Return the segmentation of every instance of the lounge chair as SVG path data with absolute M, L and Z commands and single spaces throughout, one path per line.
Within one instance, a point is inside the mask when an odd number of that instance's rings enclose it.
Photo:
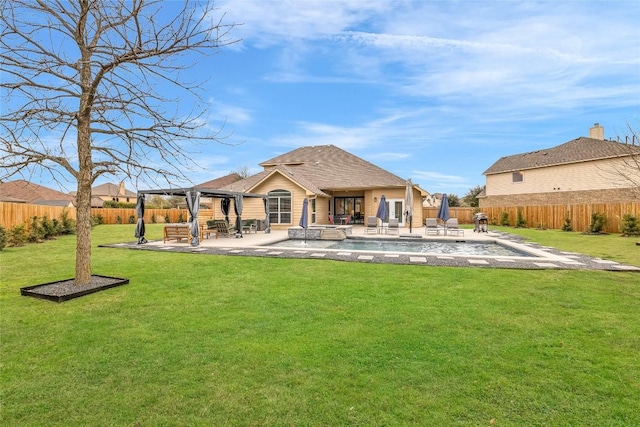
M 448 234 L 452 234 L 454 233 L 460 235 L 460 234 L 464 235 L 464 230 L 460 228 L 459 229 L 458 219 L 456 218 L 450 218 L 446 223 L 446 233 Z
M 399 222 L 397 218 L 390 218 L 389 221 L 387 229 L 387 234 L 399 234 Z
M 217 230 L 217 236 L 229 237 L 233 236 L 237 233 L 236 232 L 235 228 L 230 226 L 228 222 L 225 220 L 214 220 L 215 229 Z
M 426 218 L 425 223 L 425 234 L 434 234 L 439 235 L 440 233 L 441 228 L 438 226 L 437 222 L 437 218 Z
M 367 220 L 365 227 L 365 234 L 373 233 L 374 234 L 378 234 L 377 219 L 375 216 L 369 216 L 368 215 Z

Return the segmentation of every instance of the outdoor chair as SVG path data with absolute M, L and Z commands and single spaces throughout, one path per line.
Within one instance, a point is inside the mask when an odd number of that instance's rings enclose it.
M 333 215 L 329 215 L 328 218 L 330 223 L 333 224 L 334 224 L 334 219 Z
M 437 218 L 426 218 L 425 223 L 425 234 L 429 235 L 430 234 L 434 234 L 439 235 L 440 233 L 440 228 L 437 223 Z
M 450 218 L 446 223 L 446 233 L 448 234 L 452 234 L 454 233 L 460 235 L 460 234 L 464 235 L 464 230 L 460 228 L 459 229 L 458 219 L 456 218 Z
M 399 234 L 399 223 L 397 218 L 390 218 L 389 221 L 387 229 L 387 234 Z
M 378 234 L 377 219 L 375 216 L 368 216 L 365 228 L 365 234 L 373 233 L 374 234 Z
M 235 228 L 230 226 L 228 222 L 225 220 L 214 220 L 215 228 L 217 231 L 217 236 L 228 237 L 235 236 L 236 232 Z
M 256 220 L 254 219 L 250 219 L 246 220 L 242 220 L 242 224 L 243 233 L 245 232 L 249 234 L 253 231 L 255 233 L 257 233 L 257 227 Z

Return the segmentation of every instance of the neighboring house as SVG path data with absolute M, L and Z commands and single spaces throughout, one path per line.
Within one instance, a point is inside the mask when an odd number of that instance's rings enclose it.
M 27 203 L 39 205 L 44 205 L 66 207 L 73 207 L 75 204 L 75 197 L 46 187 L 23 180 L 17 180 L 8 182 L 0 183 L 0 200 L 8 202 L 12 202 Z
M 484 172 L 486 179 L 486 191 L 478 196 L 480 208 L 484 207 L 571 204 L 612 203 L 638 201 L 640 186 L 640 146 L 604 139 L 604 128 L 596 123 L 590 130 L 590 137 L 581 137 L 552 148 L 503 157 Z
M 117 185 L 110 183 L 103 184 L 92 188 L 92 192 L 91 207 L 103 207 L 105 201 L 111 201 L 127 203 L 136 203 L 137 193 L 127 190 L 124 185 L 124 181 L 119 183 L 121 184 Z
M 366 216 L 375 216 L 382 195 L 385 196 L 388 207 L 389 217 L 397 218 L 404 226 L 406 208 L 404 203 L 406 180 L 333 145 L 302 147 L 260 163 L 264 170 L 247 178 L 222 187 L 221 190 L 239 192 L 263 194 L 268 195 L 271 226 L 276 229 L 297 226 L 299 222 L 304 198 L 309 198 L 309 224 L 330 224 L 329 216 L 333 217 L 335 222 L 349 215 L 352 222 L 363 223 Z M 242 218 L 264 218 L 264 207 L 260 199 L 246 199 Z M 413 224 L 422 224 L 422 200 L 427 193 L 418 186 L 414 185 Z

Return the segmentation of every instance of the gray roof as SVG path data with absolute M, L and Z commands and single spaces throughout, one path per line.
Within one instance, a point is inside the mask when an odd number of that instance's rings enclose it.
M 235 191 L 247 191 L 254 187 L 273 173 L 279 172 L 309 191 L 320 196 L 328 196 L 324 191 L 341 190 L 367 189 L 383 187 L 405 187 L 406 180 L 397 176 L 371 163 L 333 145 L 302 147 L 260 163 L 265 170 L 243 180 L 224 187 L 224 189 Z
M 573 140 L 555 147 L 503 157 L 497 161 L 482 174 L 487 175 L 567 164 L 621 157 L 635 155 L 640 155 L 640 147 L 634 145 L 608 140 L 604 140 L 582 137 Z

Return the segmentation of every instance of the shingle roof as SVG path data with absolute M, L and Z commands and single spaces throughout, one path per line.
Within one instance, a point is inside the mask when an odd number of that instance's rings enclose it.
M 384 187 L 405 187 L 405 180 L 371 163 L 333 145 L 302 147 L 261 163 L 270 174 L 274 168 L 299 183 L 308 190 L 318 193 L 330 190 L 361 189 Z
M 482 174 L 486 175 L 539 168 L 574 163 L 635 155 L 640 155 L 640 147 L 614 141 L 581 137 L 555 147 L 503 157 L 497 161 Z
M 124 189 L 124 194 L 120 194 L 120 186 L 110 183 L 106 183 L 92 188 L 92 196 L 103 196 L 114 197 L 121 196 L 133 198 L 137 197 L 136 193 L 126 189 Z
M 0 183 L 0 195 L 22 200 L 34 204 L 41 204 L 45 201 L 49 202 L 54 201 L 58 202 L 61 201 L 75 203 L 75 197 L 46 187 L 23 180 L 17 180 L 8 182 Z
M 236 173 L 231 173 L 231 174 L 224 176 L 202 183 L 195 186 L 195 188 L 218 189 L 238 181 L 242 179 L 240 175 Z

